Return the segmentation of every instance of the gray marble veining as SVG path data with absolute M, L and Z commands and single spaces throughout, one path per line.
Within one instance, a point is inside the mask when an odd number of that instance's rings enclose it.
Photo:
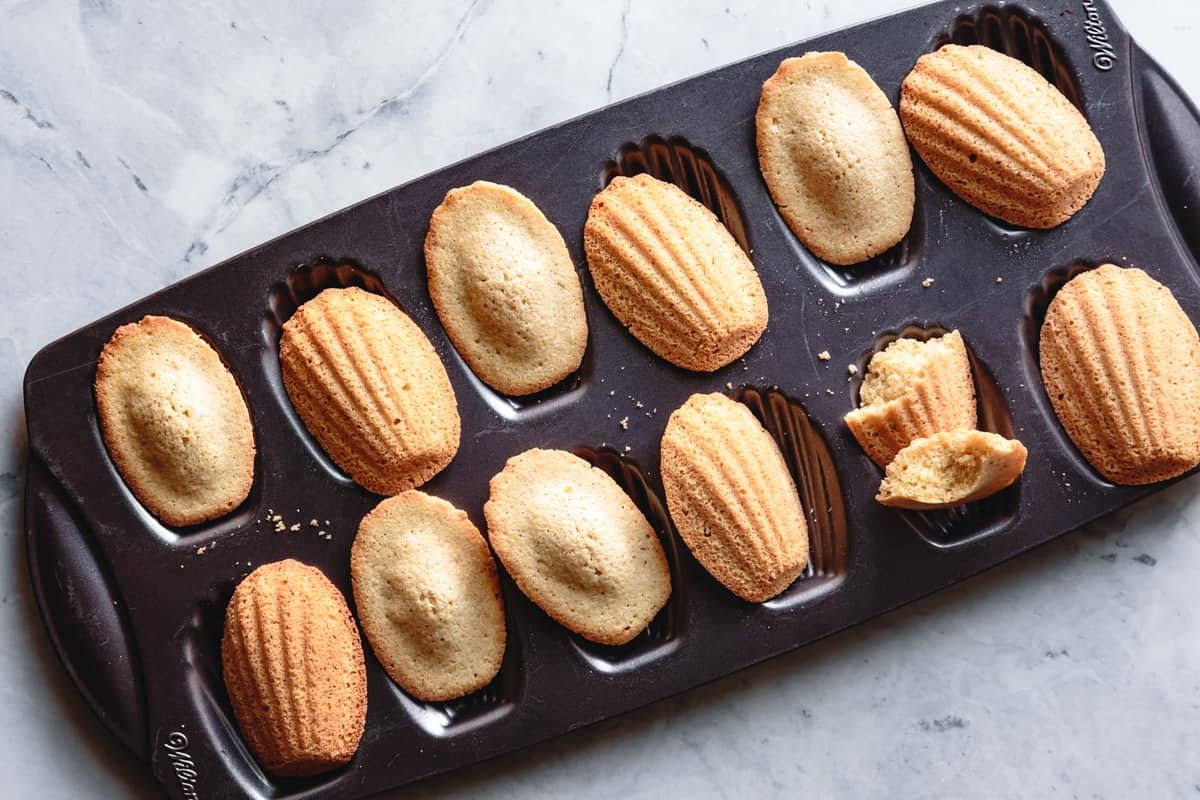
M 28 585 L 20 527 L 24 438 L 20 384 L 25 365 L 42 344 L 162 286 L 326 213 L 488 147 L 616 100 L 745 56 L 909 5 L 904 1 L 731 3 L 722 1 L 553 3 L 500 0 L 310 4 L 217 0 L 201 3 L 11 1 L 0 4 L 0 250 L 7 262 L 0 308 L 0 543 L 0 728 L 8 736 L 0 760 L 5 796 L 155 796 L 154 787 L 105 735 L 64 675 L 40 626 Z M 1195 477 L 1138 506 L 920 603 L 822 643 L 609 723 L 403 792 L 403 797 L 740 797 L 794 794 L 855 797 L 1200 797 L 1200 500 Z M 1193 96 L 1200 96 L 1200 64 L 1195 57 L 1200 11 L 1193 0 L 1112 0 L 1123 21 Z

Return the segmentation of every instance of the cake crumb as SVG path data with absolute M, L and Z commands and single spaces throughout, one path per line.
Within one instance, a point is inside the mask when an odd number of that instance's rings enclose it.
M 927 288 L 931 287 L 934 283 L 934 279 L 932 277 L 928 277 L 921 282 L 922 287 Z
M 853 364 L 849 364 L 847 367 L 848 374 L 852 376 L 857 374 L 858 370 L 857 366 Z
M 823 361 L 827 361 L 831 360 L 831 353 L 827 350 L 823 350 L 817 354 L 818 359 Z
M 282 532 L 286 530 L 286 525 L 281 521 L 277 521 L 274 526 L 274 530 L 277 532 Z
M 316 518 L 312 518 L 309 522 L 310 527 L 314 528 L 318 528 L 319 526 L 318 520 Z
M 726 385 L 727 390 L 732 391 L 734 388 L 732 382 L 727 382 Z
M 299 531 L 301 527 L 299 523 L 295 523 L 290 526 L 289 530 L 293 532 L 295 532 Z
M 622 418 L 618 423 L 623 430 L 628 430 L 628 416 Z
M 197 556 L 201 556 L 208 550 L 207 546 L 201 546 L 196 549 L 195 553 Z

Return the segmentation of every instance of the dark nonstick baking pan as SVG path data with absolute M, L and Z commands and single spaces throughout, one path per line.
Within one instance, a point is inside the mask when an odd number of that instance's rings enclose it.
M 942 2 L 764 54 L 576 119 L 426 176 L 271 241 L 152 295 L 48 346 L 31 362 L 24 383 L 30 445 L 25 514 L 30 569 L 46 627 L 70 675 L 109 730 L 150 767 L 170 797 L 360 796 L 489 758 L 624 712 L 813 641 L 977 573 L 1162 487 L 1111 486 L 1080 457 L 1051 413 L 1037 370 L 1037 331 L 1048 300 L 1068 276 L 1104 261 L 1140 266 L 1171 288 L 1192 319 L 1200 319 L 1200 182 L 1189 180 L 1200 162 L 1200 119 L 1174 83 L 1133 43 L 1101 0 L 1037 0 L 999 5 Z M 327 286 L 352 284 L 388 294 L 425 330 L 448 367 L 463 421 L 462 447 L 452 464 L 425 488 L 465 509 L 480 527 L 489 480 L 510 456 L 533 446 L 572 449 L 612 473 L 657 526 L 670 561 L 675 591 L 662 613 L 638 639 L 620 648 L 590 644 L 553 623 L 502 577 L 510 633 L 506 660 L 493 685 L 458 702 L 418 703 L 392 684 L 368 650 L 368 719 L 359 752 L 345 769 L 306 780 L 276 780 L 261 771 L 238 735 L 221 677 L 219 647 L 224 609 L 237 582 L 255 566 L 289 556 L 320 567 L 349 598 L 348 551 L 360 517 L 380 499 L 349 482 L 307 435 L 282 390 L 277 355 L 279 327 L 298 304 Z M 842 50 L 864 67 L 895 103 L 902 79 L 920 55 L 949 40 L 1001 48 L 1037 68 L 1084 110 L 1106 150 L 1108 170 L 1091 202 L 1067 224 L 1048 232 L 1014 229 L 986 217 L 953 196 L 916 158 L 917 204 L 912 230 L 893 250 L 859 267 L 834 269 L 800 246 L 773 206 L 757 168 L 753 119 L 761 85 L 783 58 L 812 50 Z M 562 231 L 583 278 L 590 332 L 587 355 L 577 374 L 538 396 L 517 400 L 498 395 L 476 380 L 450 345 L 426 294 L 422 246 L 429 215 L 448 189 L 480 179 L 510 184 L 531 198 Z M 713 374 L 686 373 L 656 358 L 625 331 L 600 301 L 586 273 L 580 234 L 591 198 L 612 175 L 645 170 L 675 182 L 714 209 L 754 258 L 770 303 L 770 327 L 745 358 Z M 244 505 L 223 519 L 181 530 L 164 527 L 136 502 L 113 468 L 98 431 L 92 388 L 97 356 L 114 329 L 149 313 L 187 320 L 211 340 L 239 380 L 251 409 L 259 446 L 254 487 Z M 748 404 L 782 445 L 809 514 L 813 564 L 789 590 L 761 606 L 740 602 L 708 576 L 679 541 L 663 509 L 657 446 L 669 414 L 693 392 L 723 391 Z M 957 327 L 971 348 L 983 427 L 1019 437 L 1030 449 L 1026 475 L 1005 492 L 959 511 L 922 514 L 885 509 L 872 500 L 881 476 L 840 422 L 857 397 L 850 371 L 896 335 L 924 335 Z

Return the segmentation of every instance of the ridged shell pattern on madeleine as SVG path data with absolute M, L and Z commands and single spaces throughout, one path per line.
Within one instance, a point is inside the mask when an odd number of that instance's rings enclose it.
M 678 366 L 695 371 L 714 371 L 743 355 L 757 341 L 768 324 L 767 300 L 754 265 L 714 214 L 677 187 L 644 173 L 633 177 L 616 177 L 592 202 L 584 230 L 585 252 L 594 284 L 609 309 L 631 333 L 657 355 Z
M 832 264 L 847 265 L 864 261 L 898 244 L 910 228 L 914 208 L 915 190 L 908 145 L 895 110 L 886 96 L 863 69 L 840 52 L 809 52 L 798 58 L 787 58 L 764 84 L 756 116 L 756 136 L 760 168 L 775 203 L 792 231 L 814 254 Z
M 561 234 L 532 201 L 510 187 L 479 180 L 469 186 L 451 189 L 432 215 L 424 247 L 430 294 L 436 311 L 457 350 L 483 382 L 508 395 L 526 395 L 546 389 L 567 377 L 580 366 L 587 344 L 587 322 L 579 277 Z
M 1070 218 L 1088 202 L 1105 172 L 1105 158 L 1101 145 L 1083 115 L 1046 79 L 1022 62 L 984 46 L 947 45 L 920 58 L 901 86 L 900 115 L 907 137 L 926 164 L 952 191 L 981 211 L 1016 225 L 1034 228 L 1053 228 Z
M 353 591 L 359 619 L 371 648 L 391 678 L 413 696 L 423 701 L 443 701 L 467 695 L 488 685 L 500 669 L 506 645 L 505 617 L 496 566 L 485 540 L 464 512 L 446 501 L 413 489 L 380 502 L 361 522 L 351 550 L 350 561 Z
M 809 549 L 807 527 L 797 490 L 775 442 L 747 407 L 720 394 L 696 394 L 671 415 L 661 442 L 661 473 L 670 515 L 681 537 L 703 567 L 734 594 L 750 602 L 762 602 L 775 596 L 791 585 L 807 565 Z
M 453 459 L 459 444 L 460 424 L 455 395 L 441 360 L 423 332 L 401 309 L 384 297 L 353 287 L 325 290 L 301 306 L 284 325 L 280 346 L 282 377 L 287 394 L 306 427 L 330 457 L 358 483 L 372 492 L 390 495 L 419 486 L 441 471 Z
M 1200 340 L 1193 324 L 1169 289 L 1141 270 L 1107 264 L 1076 276 L 1062 287 L 1051 302 L 1042 326 L 1039 345 L 1041 374 L 1049 400 L 1068 435 L 1090 463 L 1106 478 L 1118 484 L 1144 484 L 1173 478 L 1200 464 Z
M 302 776 L 325 772 L 348 763 L 356 751 L 364 729 L 367 705 L 365 662 L 357 628 L 341 593 L 318 569 L 289 559 L 259 566 L 239 583 L 227 608 L 221 650 L 224 680 L 240 731 L 252 752 L 267 771 L 276 776 Z
M 652 526 L 633 502 L 608 474 L 566 451 L 531 449 L 509 459 L 502 471 L 492 478 L 484 510 L 491 546 L 522 592 L 557 622 L 589 640 L 606 645 L 624 645 L 643 631 L 666 603 L 671 591 L 670 571 L 662 546 Z
M 165 316 L 146 316 L 139 322 L 120 326 L 103 348 L 98 363 L 94 387 L 101 432 L 116 468 L 135 496 L 149 511 L 168 525 L 194 525 L 229 513 L 246 500 L 254 479 L 255 441 L 250 414 L 238 384 L 213 347 L 187 324 Z
M 968 355 L 959 331 L 952 331 L 941 336 L 923 341 L 912 338 L 898 338 L 871 358 L 860 391 L 860 407 L 844 416 L 847 426 L 868 455 L 883 468 L 905 447 L 914 440 L 944 431 L 975 428 L 977 423 L 976 393 Z

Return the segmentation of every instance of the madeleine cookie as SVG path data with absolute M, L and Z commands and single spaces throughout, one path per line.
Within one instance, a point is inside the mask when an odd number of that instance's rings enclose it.
M 254 478 L 255 440 L 249 412 L 238 384 L 215 350 L 188 325 L 168 317 L 146 316 L 140 322 L 119 327 L 100 353 L 94 385 L 98 416 L 104 441 L 115 466 L 136 498 L 155 516 L 170 526 L 195 525 L 231 512 L 247 498 Z
M 484 508 L 489 539 L 498 557 L 523 593 L 558 623 L 591 641 L 611 645 L 625 644 L 642 632 L 665 604 L 672 590 L 669 569 L 661 544 L 651 525 L 622 489 L 607 474 L 566 451 L 531 449 L 509 459 L 503 470 L 491 479 L 489 498 Z
M 747 407 L 720 394 L 695 394 L 671 415 L 661 443 L 661 474 L 670 514 L 678 532 L 701 565 L 735 595 L 750 602 L 762 602 L 777 595 L 793 583 L 807 565 L 809 552 L 807 528 L 797 490 L 777 445 Z
M 866 453 L 881 467 L 886 466 L 896 454 L 914 440 L 943 431 L 976 428 L 977 421 L 975 389 L 965 345 L 959 331 L 952 332 L 925 341 L 900 337 L 872 357 L 860 390 L 860 407 L 845 415 L 845 422 Z
M 460 423 L 454 391 L 436 351 L 417 325 L 389 299 L 354 287 L 325 290 L 301 306 L 284 325 L 280 346 L 280 361 L 285 390 L 305 426 L 335 463 L 366 489 L 381 494 L 394 494 L 419 486 L 441 471 L 453 459 L 459 445 Z
M 905 236 L 912 222 L 915 190 L 908 145 L 897 115 L 886 96 L 863 69 L 840 52 L 809 52 L 798 58 L 787 58 L 764 84 L 756 116 L 756 138 L 760 168 L 769 190 L 788 226 L 815 255 L 831 264 L 846 265 L 862 262 L 891 248 Z
M 617 177 L 593 199 L 584 230 L 585 251 L 595 286 L 609 309 L 631 333 L 657 355 L 678 366 L 695 371 L 714 371 L 743 355 L 759 339 L 768 322 L 767 301 L 755 267 L 714 214 L 677 187 L 641 173 L 634 177 Z
M 467 695 L 488 685 L 500 669 L 506 644 L 505 618 L 496 566 L 486 542 L 465 514 L 446 501 L 414 490 L 384 500 L 362 519 L 350 555 L 352 585 L 359 620 L 374 653 L 391 678 L 413 696 L 424 701 L 443 701 Z
M 1007 439 L 997 434 L 975 430 L 954 430 L 915 440 L 897 454 L 888 465 L 876 499 L 882 505 L 913 510 L 927 510 L 948 508 L 986 498 L 1008 487 L 1019 477 L 1025 467 L 1027 450 L 1019 441 Z
M 579 277 L 560 233 L 530 200 L 509 187 L 479 180 L 469 186 L 450 190 L 433 214 L 424 247 L 430 294 L 436 311 L 456 349 L 481 380 L 504 394 L 525 395 L 544 390 L 567 377 L 580 366 L 587 343 L 587 324 Z
M 1040 368 L 1047 395 L 1062 425 L 1083 456 L 1106 478 L 1118 484 L 1144 484 L 1173 478 L 1200 464 L 1200 345 L 1195 328 L 1168 288 L 1140 270 L 1107 264 L 1077 276 L 1065 284 L 1050 303 L 1040 334 Z
M 365 662 L 357 629 L 340 591 L 317 569 L 289 559 L 258 567 L 239 583 L 227 608 L 221 650 L 224 680 L 240 731 L 255 756 L 266 770 L 275 776 L 304 776 L 325 772 L 348 763 L 356 751 L 364 729 L 367 705 Z
M 984 46 L 947 45 L 920 58 L 901 86 L 900 115 L 907 137 L 926 164 L 956 195 L 985 213 L 1016 225 L 1034 228 L 1053 228 L 1071 217 L 1088 202 L 1105 172 L 1105 157 L 1100 144 L 1082 114 L 1047 80 L 1022 62 Z

